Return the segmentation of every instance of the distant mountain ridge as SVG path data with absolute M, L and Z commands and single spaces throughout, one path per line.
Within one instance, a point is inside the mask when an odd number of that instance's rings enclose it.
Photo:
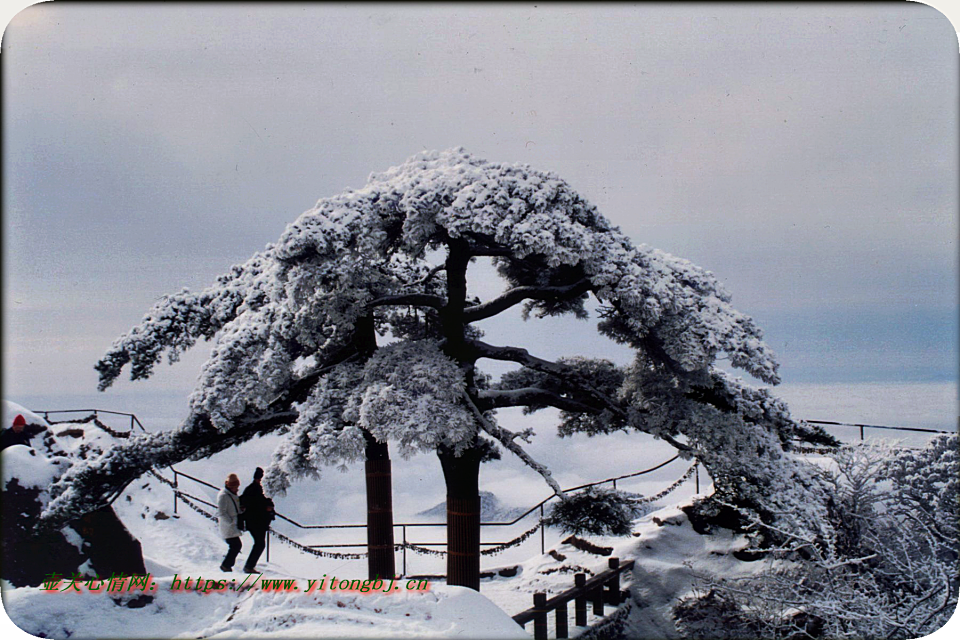
M 479 491 L 481 504 L 480 517 L 482 522 L 501 521 L 509 521 L 515 519 L 527 510 L 523 508 L 504 506 L 493 492 L 485 491 Z M 446 518 L 446 502 L 443 501 L 434 506 L 417 514 L 426 518 L 442 520 Z

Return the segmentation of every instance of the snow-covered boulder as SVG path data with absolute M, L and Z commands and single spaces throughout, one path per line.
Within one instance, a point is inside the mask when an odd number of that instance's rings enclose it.
M 26 432 L 33 434 L 29 445 L 9 446 L 0 453 L 2 472 L 2 578 L 15 586 L 38 585 L 51 574 L 109 577 L 112 573 L 145 573 L 140 543 L 127 531 L 110 506 L 98 509 L 58 530 L 37 533 L 33 528 L 50 499 L 49 486 L 74 463 L 109 446 L 114 438 L 91 423 L 51 425 L 41 417 L 14 403 L 4 401 L 3 415 L 11 424 L 15 415 L 23 415 L 27 422 Z
M 17 415 L 22 415 L 26 421 L 27 425 L 36 425 L 45 427 L 49 426 L 47 422 L 44 418 L 37 414 L 16 403 L 6 400 L 3 402 L 2 417 L 2 428 L 9 428 Z

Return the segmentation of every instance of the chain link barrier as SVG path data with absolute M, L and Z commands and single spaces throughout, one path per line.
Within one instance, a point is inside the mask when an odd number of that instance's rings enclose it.
M 363 559 L 368 556 L 368 552 L 345 553 L 322 551 L 302 544 L 272 529 L 271 528 L 270 533 L 281 541 L 293 547 L 302 552 L 310 554 L 319 557 L 346 560 L 354 560 Z
M 368 556 L 367 552 L 346 553 L 323 551 L 302 544 L 283 534 L 271 529 L 271 534 L 281 541 L 305 553 L 320 557 L 349 560 L 362 559 Z M 176 489 L 174 483 L 151 469 L 148 473 L 163 483 L 174 489 L 177 498 L 190 508 L 211 521 L 217 521 L 217 517 L 203 509 L 186 495 Z M 539 530 L 542 524 L 538 522 L 535 526 L 509 541 L 481 551 L 481 555 L 495 555 L 513 547 L 519 546 Z M 395 550 L 399 551 L 405 548 L 422 555 L 445 556 L 448 552 L 426 548 L 410 542 L 406 543 L 398 543 L 394 545 Z
M 342 560 L 358 560 L 368 557 L 368 552 L 350 552 L 344 553 L 318 550 L 301 543 L 270 528 L 270 533 L 280 541 L 302 552 L 319 557 Z M 172 489 L 178 499 L 193 510 L 210 520 L 216 522 L 218 518 L 205 510 L 185 494 L 180 491 L 175 483 L 159 474 L 156 470 L 150 469 L 147 473 Z M 668 487 L 653 496 L 636 497 L 632 501 L 636 504 L 647 504 L 655 502 L 671 494 L 692 477 L 697 469 L 699 463 L 694 463 L 684 474 Z M 533 527 L 511 540 L 480 551 L 481 556 L 496 555 L 525 542 L 545 525 L 541 521 Z M 421 555 L 440 557 L 448 555 L 447 551 L 424 547 L 410 542 L 393 544 L 396 552 L 406 549 Z M 90 416 L 86 421 L 95 420 L 95 416 Z
M 118 431 L 108 426 L 98 419 L 97 414 L 91 414 L 83 418 L 71 420 L 53 421 L 47 420 L 48 424 L 52 426 L 56 425 L 85 424 L 92 422 L 98 427 L 113 437 L 121 439 L 126 439 L 131 436 L 131 432 L 125 431 Z
M 510 548 L 518 546 L 527 540 L 537 531 L 541 528 L 542 523 L 538 522 L 534 527 L 516 537 L 512 540 L 487 549 L 481 550 L 479 554 L 488 556 L 498 554 Z M 445 551 L 427 548 L 409 542 L 395 545 L 398 550 L 405 548 L 422 555 L 441 556 L 446 556 L 447 552 Z
M 695 463 L 677 480 L 665 489 L 658 493 L 652 496 L 646 496 L 632 499 L 633 504 L 649 504 L 657 501 L 676 491 L 679 487 L 691 478 L 696 472 L 698 463 Z

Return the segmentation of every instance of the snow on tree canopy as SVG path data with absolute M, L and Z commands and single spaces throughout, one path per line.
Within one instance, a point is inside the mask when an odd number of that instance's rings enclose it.
M 108 499 L 133 475 L 161 462 L 206 455 L 262 433 L 281 429 L 289 435 L 276 452 L 265 482 L 279 491 L 298 476 L 316 474 L 322 465 L 362 460 L 364 438 L 398 442 L 403 453 L 432 449 L 456 455 L 484 446 L 483 432 L 520 457 L 559 491 L 548 470 L 531 459 L 517 442 L 530 434 L 510 432 L 495 423 L 496 408 L 554 406 L 562 411 L 561 433 L 632 428 L 666 439 L 685 455 L 702 459 L 724 498 L 779 513 L 796 504 L 806 522 L 819 518 L 816 481 L 803 465 L 783 453 L 796 440 L 830 440 L 824 433 L 794 423 L 785 406 L 763 390 L 755 390 L 713 368 L 716 358 L 725 353 L 731 364 L 768 383 L 778 384 L 777 364 L 753 321 L 732 308 L 729 295 L 711 273 L 646 245 L 636 246 L 557 175 L 522 165 L 487 162 L 458 149 L 418 154 L 399 166 L 371 176 L 364 188 L 325 198 L 287 227 L 279 239 L 198 294 L 185 291 L 161 299 L 136 327 L 116 341 L 96 367 L 105 390 L 129 363 L 133 380 L 148 377 L 166 352 L 171 362 L 200 339 L 216 341 L 191 398 L 191 413 L 178 431 L 136 448 L 123 448 L 66 475 L 55 490 L 63 491 L 76 481 L 85 486 L 47 512 L 50 519 L 71 517 Z M 523 303 L 525 316 L 586 315 L 584 302 L 591 293 L 600 302 L 599 332 L 637 351 L 637 362 L 626 368 L 582 357 L 549 363 L 518 347 L 487 344 L 472 324 Z M 490 257 L 508 287 L 500 297 L 487 301 L 467 300 L 466 265 L 475 257 Z M 521 364 L 521 372 L 490 386 L 475 364 L 484 357 Z M 374 331 L 396 341 L 378 350 Z M 441 265 L 428 262 L 439 251 L 446 256 Z

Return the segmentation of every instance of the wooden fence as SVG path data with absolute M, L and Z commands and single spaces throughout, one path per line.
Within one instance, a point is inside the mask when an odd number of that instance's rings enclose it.
M 574 577 L 574 587 L 548 599 L 544 592 L 533 593 L 533 607 L 512 617 L 522 627 L 532 621 L 534 625 L 534 640 L 546 640 L 548 615 L 550 611 L 555 611 L 556 638 L 569 638 L 568 615 L 568 603 L 574 601 L 574 625 L 581 627 L 587 626 L 587 609 L 588 603 L 592 604 L 594 615 L 603 617 L 604 613 L 604 604 L 618 606 L 627 599 L 627 592 L 620 589 L 620 574 L 633 568 L 635 562 L 632 560 L 620 565 L 619 558 L 613 557 L 608 560 L 608 570 L 587 580 L 585 573 L 577 573 Z

